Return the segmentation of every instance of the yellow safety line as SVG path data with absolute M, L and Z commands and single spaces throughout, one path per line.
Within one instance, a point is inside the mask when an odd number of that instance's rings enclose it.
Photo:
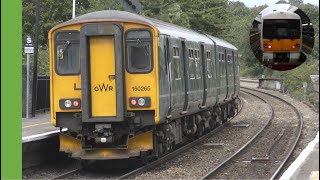
M 319 171 L 312 171 L 310 178 L 310 180 L 318 180 L 319 178 Z
M 46 122 L 42 123 L 34 124 L 22 127 L 22 129 L 36 126 L 45 124 L 49 124 L 51 122 Z

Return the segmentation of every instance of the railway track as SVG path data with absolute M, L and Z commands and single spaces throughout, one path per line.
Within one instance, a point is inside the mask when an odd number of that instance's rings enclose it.
M 103 178 L 104 179 L 129 179 L 136 174 L 147 171 L 147 170 L 157 166 L 158 165 L 168 160 L 173 158 L 179 154 L 202 142 L 204 140 L 211 136 L 218 131 L 219 131 L 228 124 L 228 122 L 234 118 L 234 117 L 227 120 L 229 121 L 225 123 L 211 131 L 207 134 L 187 144 L 160 158 L 147 164 L 132 171 L 124 173 L 118 172 L 118 174 L 105 175 L 107 174 L 101 175 L 93 174 L 87 171 L 81 167 L 67 172 L 51 179 L 81 179 L 91 179 L 89 178 L 99 179 Z M 243 107 L 243 103 L 240 99 L 240 107 L 237 113 L 238 115 L 241 111 Z
M 190 146 L 186 146 L 181 149 L 181 151 L 177 151 L 174 153 L 170 154 L 162 159 L 158 161 L 156 161 L 148 165 L 135 170 L 118 178 L 119 179 L 128 179 L 141 178 L 141 176 L 135 177 L 136 176 L 140 174 L 140 175 L 147 172 L 147 171 L 159 166 L 164 162 L 165 162 L 177 157 L 175 156 L 181 153 L 186 149 L 190 149 L 190 147 L 195 146 L 195 145 L 201 143 L 199 142 L 194 142 L 197 144 L 190 144 Z M 269 118 L 267 123 L 265 123 L 264 127 L 254 136 L 256 136 L 267 126 L 273 117 L 273 112 L 271 108 L 271 106 L 269 106 L 271 112 L 270 114 L 270 118 Z M 236 152 L 230 157 L 228 159 L 232 159 L 232 157 L 233 157 L 246 147 L 246 146 L 251 143 L 249 142 L 243 146 Z M 239 127 L 248 127 L 248 124 L 239 124 L 238 128 Z M 265 100 L 255 95 L 251 95 L 254 96 L 262 101 L 264 101 Z M 216 130 L 211 133 L 213 134 L 214 132 L 215 134 L 218 129 L 216 129 Z M 217 166 L 222 166 L 223 164 L 222 162 L 221 164 Z M 166 178 L 168 177 L 162 176 L 162 178 Z M 207 137 L 203 137 L 204 140 Z M 146 177 L 142 177 L 143 180 Z M 210 133 L 209 136 L 212 136 Z M 227 159 L 226 161 L 224 162 L 228 161 Z M 243 107 L 243 102 L 242 105 Z M 235 126 L 237 125 L 232 125 Z M 152 179 L 154 178 L 149 178 Z
M 217 166 L 214 167 L 205 175 L 200 179 L 231 178 L 237 178 L 241 177 L 245 178 L 264 179 L 268 178 L 275 179 L 286 162 L 292 153 L 299 139 L 302 129 L 302 117 L 297 108 L 288 102 L 280 98 L 270 94 L 248 88 L 242 88 L 243 93 L 244 92 L 251 94 L 255 96 L 264 96 L 267 100 L 263 100 L 272 106 L 273 112 L 269 122 L 246 144 L 233 155 Z M 295 121 L 290 121 L 286 124 L 289 114 L 295 114 L 296 116 Z M 282 114 L 284 109 L 286 109 L 286 113 Z M 235 176 L 225 176 L 226 174 Z

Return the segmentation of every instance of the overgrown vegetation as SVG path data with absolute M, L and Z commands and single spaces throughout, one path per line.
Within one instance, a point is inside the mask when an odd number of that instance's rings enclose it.
M 308 56 L 307 62 L 292 71 L 282 72 L 273 71 L 265 67 L 258 62 L 252 52 L 249 43 L 249 32 L 251 24 L 256 15 L 267 6 L 260 6 L 252 8 L 246 7 L 242 2 L 222 0 L 140 0 L 143 9 L 142 14 L 146 16 L 158 19 L 196 30 L 201 31 L 226 40 L 238 47 L 239 51 L 239 57 L 241 68 L 241 76 L 260 78 L 263 74 L 267 77 L 276 77 L 283 78 L 286 86 L 290 94 L 300 100 L 303 98 L 303 93 L 302 82 L 308 82 L 308 96 L 311 101 L 313 94 L 313 90 L 310 75 L 314 74 L 318 74 L 319 68 L 319 11 L 318 6 L 303 3 L 303 0 L 289 0 L 289 3 L 298 7 L 304 11 L 312 21 L 315 31 L 315 44 L 312 54 Z M 39 74 L 45 74 L 49 75 L 49 59 L 47 37 L 49 30 L 56 25 L 70 19 L 72 15 L 72 1 L 68 0 L 50 1 L 52 0 L 41 0 L 41 8 L 39 50 L 39 65 L 38 70 Z M 109 9 L 123 10 L 121 4 L 116 0 L 77 0 L 76 11 L 77 16 L 90 12 Z M 35 25 L 35 0 L 23 0 L 23 40 L 26 35 L 34 35 Z M 277 3 L 285 3 L 286 1 L 281 0 Z

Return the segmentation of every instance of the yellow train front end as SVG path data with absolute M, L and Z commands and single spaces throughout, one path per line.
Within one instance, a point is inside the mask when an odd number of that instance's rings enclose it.
M 261 41 L 261 49 L 263 52 L 263 63 L 267 64 L 269 63 L 274 64 L 272 63 L 279 64 L 292 64 L 297 63 L 300 56 L 302 45 L 302 36 L 301 21 L 300 16 L 294 13 L 288 12 L 278 11 L 274 11 L 276 12 L 271 12 L 263 16 L 262 34 Z
M 117 15 L 117 11 L 110 12 L 97 12 L 82 16 L 57 26 L 49 32 L 51 93 L 51 119 L 54 126 L 62 128 L 68 128 L 68 131 L 60 133 L 60 151 L 70 153 L 72 157 L 89 160 L 94 159 L 120 159 L 140 156 L 144 153 L 150 153 L 153 149 L 153 138 L 152 127 L 159 123 L 159 106 L 157 50 L 158 38 L 157 30 L 146 22 L 132 18 L 123 18 L 123 13 Z

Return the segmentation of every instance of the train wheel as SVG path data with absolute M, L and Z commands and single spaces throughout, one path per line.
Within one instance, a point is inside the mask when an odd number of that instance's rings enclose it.
M 211 118 L 209 122 L 210 130 L 213 130 L 217 125 L 217 124 L 214 118 Z
M 89 168 L 89 160 L 81 160 L 81 165 L 83 169 L 88 170 Z
M 216 120 L 216 124 L 219 126 L 223 124 L 222 118 L 219 116 L 217 116 L 215 120 Z
M 205 126 L 204 125 L 200 123 L 198 126 L 198 134 L 197 132 L 198 137 L 200 137 L 204 134 L 205 130 Z

